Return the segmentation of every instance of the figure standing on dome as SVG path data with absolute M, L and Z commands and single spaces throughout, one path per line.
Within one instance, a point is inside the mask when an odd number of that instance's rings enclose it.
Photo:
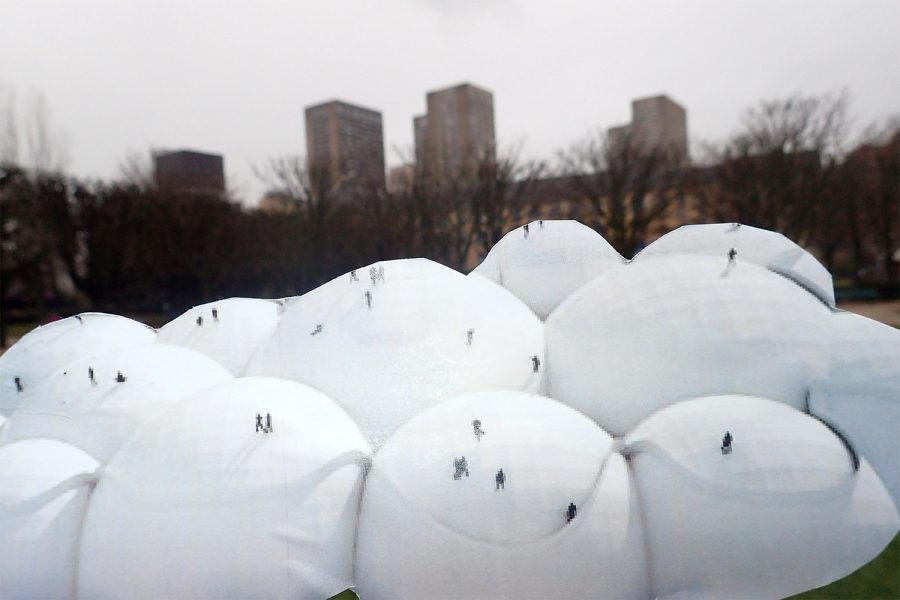
M 723 455 L 731 454 L 732 450 L 732 444 L 733 438 L 730 431 L 726 431 L 722 441 L 721 451 Z
M 735 263 L 735 259 L 737 254 L 737 251 L 733 248 L 731 248 L 728 253 L 728 255 L 729 263 L 728 261 L 729 266 L 733 265 Z
M 22 392 L 23 388 L 20 377 L 17 376 L 13 378 L 17 389 L 17 392 Z
M 505 485 L 506 477 L 504 473 L 502 467 L 497 473 L 495 477 L 495 481 L 496 485 L 495 491 L 499 491 L 501 489 L 505 489 Z
M 540 369 L 541 363 L 540 359 L 537 355 L 533 355 L 531 358 L 533 367 L 533 372 L 537 373 Z
M 460 480 L 463 474 L 467 477 L 469 477 L 469 473 L 467 460 L 464 455 L 463 457 L 454 460 L 454 467 L 455 471 L 453 476 L 454 480 Z
M 472 421 L 472 423 L 474 434 L 480 443 L 480 437 L 485 434 L 481 427 L 481 421 L 477 419 Z
M 577 509 L 576 505 L 571 501 L 567 509 L 567 523 L 569 523 L 575 518 L 577 513 Z

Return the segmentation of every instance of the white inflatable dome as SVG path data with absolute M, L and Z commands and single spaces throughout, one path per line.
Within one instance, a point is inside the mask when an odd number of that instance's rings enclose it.
M 505 287 L 529 306 L 541 319 L 545 319 L 571 293 L 596 277 L 623 264 L 624 260 L 614 248 L 594 230 L 574 220 L 544 220 L 532 222 L 509 232 L 492 248 L 482 263 L 473 270 L 472 274 L 485 277 Z
M 559 307 L 546 323 L 548 354 L 548 383 L 550 395 L 589 415 L 614 435 L 622 435 L 651 413 L 678 401 L 699 396 L 731 393 L 767 397 L 803 410 L 811 380 L 823 367 L 828 351 L 825 335 L 832 314 L 821 302 L 789 281 L 748 262 L 730 268 L 726 257 L 682 256 L 635 262 L 597 279 L 580 289 Z
M 7 416 L 28 398 L 35 385 L 58 368 L 85 355 L 150 344 L 156 340 L 156 332 L 145 325 L 124 317 L 100 313 L 84 313 L 38 327 L 24 336 L 0 357 L 0 412 Z
M 265 378 L 247 378 L 204 389 L 144 428 L 114 456 L 88 507 L 79 564 L 78 595 L 82 598 L 327 598 L 351 586 L 353 547 L 362 474 L 369 459 L 367 445 L 358 430 L 342 410 L 320 393 L 296 383 Z
M 491 282 L 466 276 L 426 259 L 382 262 L 337 279 L 289 303 L 273 335 L 252 359 L 247 373 L 282 377 L 310 385 L 334 398 L 346 410 L 375 445 L 379 445 L 403 422 L 435 403 L 465 392 L 498 389 L 533 391 L 540 390 L 545 348 L 542 323 L 512 294 Z
M 870 463 L 882 479 L 898 507 L 900 507 L 900 333 L 893 328 L 852 313 L 840 312 L 831 319 L 829 345 L 832 357 L 824 374 L 812 384 L 809 405 L 810 411 L 834 426 L 849 438 L 855 447 Z
M 0 558 L 0 598 L 9 599 L 75 598 L 74 586 L 84 512 L 97 477 L 97 462 L 76 447 L 55 440 L 35 439 L 0 446 Z
M 231 298 L 194 307 L 159 329 L 159 341 L 193 349 L 218 361 L 235 376 L 243 375 L 249 359 L 262 342 L 270 337 L 278 321 L 279 306 L 275 301 L 249 298 Z
M 27 403 L 14 412 L 0 433 L 0 443 L 29 438 L 54 438 L 73 444 L 105 464 L 139 425 L 148 422 L 203 388 L 227 382 L 233 378 L 221 365 L 210 358 L 192 350 L 167 344 L 152 344 L 81 358 L 62 367 L 36 385 Z
M 832 277 L 825 267 L 811 254 L 780 233 L 736 223 L 685 225 L 664 235 L 645 248 L 634 259 L 645 260 L 653 257 L 679 255 L 707 255 L 717 257 L 726 257 L 732 248 L 736 251 L 736 260 L 751 262 L 789 278 L 818 296 L 822 301 L 833 307 L 835 303 Z
M 386 598 L 647 598 L 648 594 L 639 512 L 624 459 L 613 451 L 613 440 L 586 417 L 552 400 L 519 392 L 485 392 L 465 395 L 437 405 L 404 424 L 375 457 L 363 499 L 357 555 L 357 587 L 362 599 Z M 575 518 L 569 523 L 567 513 L 570 503 L 575 505 Z
M 858 462 L 842 441 L 820 422 L 785 405 L 760 398 L 725 396 L 684 401 L 654 414 L 625 438 L 646 524 L 652 592 L 656 597 L 724 598 L 780 598 L 823 585 L 847 575 L 878 555 L 896 534 L 900 520 L 891 499 L 865 459 Z M 721 451 L 725 432 L 732 435 L 731 453 Z
M 230 299 L 195 307 L 157 332 L 128 319 L 91 313 L 47 325 L 25 336 L 0 359 L 0 598 L 325 598 L 355 585 L 363 598 L 520 599 L 784 597 L 841 578 L 879 554 L 900 528 L 900 331 L 833 308 L 830 278 L 810 255 L 779 235 L 740 225 L 686 227 L 659 240 L 627 262 L 594 232 L 573 222 L 536 221 L 508 234 L 469 277 L 426 260 L 387 261 L 358 269 L 302 296 L 276 300 Z

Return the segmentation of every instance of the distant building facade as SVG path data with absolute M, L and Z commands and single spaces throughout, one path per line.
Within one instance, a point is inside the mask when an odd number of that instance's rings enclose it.
M 635 149 L 646 152 L 657 151 L 665 153 L 669 159 L 676 163 L 681 164 L 689 162 L 687 123 L 687 114 L 684 108 L 666 95 L 637 99 L 632 101 L 632 121 L 628 124 L 608 129 L 608 142 L 613 151 L 627 143 L 632 144 Z
M 479 164 L 485 161 L 494 162 L 496 158 L 493 96 L 491 92 L 469 84 L 462 84 L 449 88 L 427 93 L 427 114 L 414 119 L 417 167 L 420 174 L 431 181 L 443 182 L 455 179 L 468 179 L 475 176 Z
M 159 190 L 182 193 L 199 193 L 220 195 L 225 193 L 224 159 L 222 155 L 204 153 L 188 150 L 181 150 L 154 153 L 153 157 L 154 165 L 154 181 Z
M 415 183 L 415 164 L 404 164 L 398 166 L 392 167 L 388 172 L 386 189 L 389 193 L 398 194 L 408 193 L 412 190 Z
M 413 120 L 414 128 L 414 138 L 415 160 L 416 167 L 421 171 L 424 169 L 426 158 L 427 133 L 428 125 L 427 115 L 415 116 Z
M 335 187 L 344 188 L 351 186 L 369 189 L 373 187 L 383 189 L 385 185 L 385 167 L 382 116 L 380 112 L 336 100 L 305 108 L 307 154 L 308 164 L 311 172 L 326 173 Z

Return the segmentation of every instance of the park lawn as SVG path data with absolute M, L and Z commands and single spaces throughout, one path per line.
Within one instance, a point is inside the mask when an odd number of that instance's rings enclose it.
M 878 557 L 853 574 L 826 586 L 793 596 L 788 600 L 860 600 L 867 599 L 890 600 L 900 599 L 900 535 L 898 535 Z M 356 600 L 357 596 L 349 589 L 329 599 L 333 600 Z
M 900 534 L 893 540 L 879 556 L 859 570 L 848 576 L 829 585 L 794 596 L 789 600 L 834 600 L 881 599 L 890 600 L 900 598 Z

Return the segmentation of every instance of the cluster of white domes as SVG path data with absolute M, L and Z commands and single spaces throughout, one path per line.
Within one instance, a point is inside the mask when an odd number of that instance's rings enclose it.
M 846 576 L 879 554 L 900 527 L 900 332 L 835 308 L 830 276 L 813 257 L 779 234 L 732 224 L 681 227 L 626 262 L 600 235 L 574 221 L 537 221 L 508 233 L 469 277 L 423 259 L 381 262 L 349 273 L 299 297 L 275 300 L 233 298 L 195 307 L 157 331 L 120 316 L 84 314 L 37 328 L 0 357 L 0 598 L 208 598 L 293 597 L 321 599 L 353 586 L 362 599 L 782 597 Z

